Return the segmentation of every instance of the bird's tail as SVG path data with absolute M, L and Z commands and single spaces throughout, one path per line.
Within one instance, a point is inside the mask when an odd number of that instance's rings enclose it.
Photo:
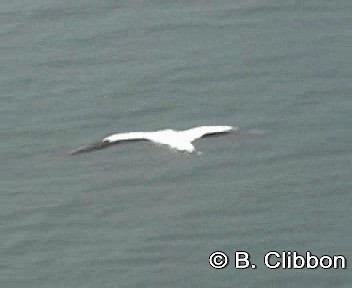
M 72 155 L 76 155 L 93 151 L 103 149 L 109 146 L 111 146 L 111 143 L 107 142 L 99 141 L 100 142 L 91 143 L 93 144 L 84 145 L 76 149 L 71 151 L 69 154 Z

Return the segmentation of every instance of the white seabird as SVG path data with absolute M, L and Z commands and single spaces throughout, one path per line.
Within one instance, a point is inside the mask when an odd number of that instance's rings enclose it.
M 238 131 L 239 128 L 234 126 L 199 126 L 183 131 L 179 131 L 168 129 L 150 132 L 130 132 L 113 134 L 96 143 L 83 146 L 75 150 L 71 151 L 71 155 L 79 154 L 95 150 L 102 149 L 115 144 L 119 144 L 124 142 L 137 141 L 150 141 L 157 144 L 166 145 L 173 149 L 183 152 L 193 153 L 196 152 L 194 145 L 191 143 L 195 140 L 206 136 L 210 136 Z

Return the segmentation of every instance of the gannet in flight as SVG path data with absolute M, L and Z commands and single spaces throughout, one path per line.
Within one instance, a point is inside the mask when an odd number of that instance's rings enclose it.
M 124 142 L 137 141 L 150 141 L 154 143 L 166 145 L 173 149 L 183 152 L 193 153 L 196 152 L 195 148 L 192 143 L 195 140 L 206 136 L 210 136 L 238 131 L 239 128 L 234 126 L 201 126 L 188 129 L 189 130 L 179 131 L 168 129 L 151 132 L 133 132 L 112 134 L 101 141 L 88 145 L 83 146 L 75 150 L 71 151 L 70 155 L 74 155 L 92 151 L 102 149 L 115 144 L 119 144 Z

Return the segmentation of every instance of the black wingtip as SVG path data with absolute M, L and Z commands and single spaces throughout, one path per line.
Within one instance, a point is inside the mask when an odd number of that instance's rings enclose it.
M 83 154 L 81 153 L 86 153 L 97 150 L 103 149 L 108 147 L 111 146 L 111 143 L 107 142 L 99 141 L 101 142 L 98 142 L 87 145 L 82 146 L 76 149 L 71 151 L 69 154 L 73 156 L 74 155 Z

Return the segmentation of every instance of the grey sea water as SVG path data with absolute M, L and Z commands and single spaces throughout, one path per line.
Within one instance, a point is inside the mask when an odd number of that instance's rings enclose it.
M 0 162 L 0 287 L 320 287 L 350 287 L 352 278 L 351 180 L 352 140 L 351 126 L 352 96 L 352 2 L 348 0 L 268 1 L 98 1 L 94 0 L 62 1 L 13 1 L 0 2 Z M 68 156 L 66 152 L 115 132 L 159 130 L 164 128 L 185 129 L 197 125 L 235 125 L 246 131 L 256 129 L 266 133 L 261 137 L 236 139 L 229 137 L 199 140 L 196 145 L 203 155 L 188 156 L 146 143 L 129 144 L 75 157 Z M 349 263 L 347 269 L 309 270 L 267 269 L 263 262 L 264 254 L 271 250 L 307 252 L 319 255 L 344 255 Z M 238 250 L 247 250 L 258 269 L 235 270 L 233 253 Z M 229 254 L 230 264 L 223 270 L 213 269 L 208 262 L 209 255 L 217 249 Z

